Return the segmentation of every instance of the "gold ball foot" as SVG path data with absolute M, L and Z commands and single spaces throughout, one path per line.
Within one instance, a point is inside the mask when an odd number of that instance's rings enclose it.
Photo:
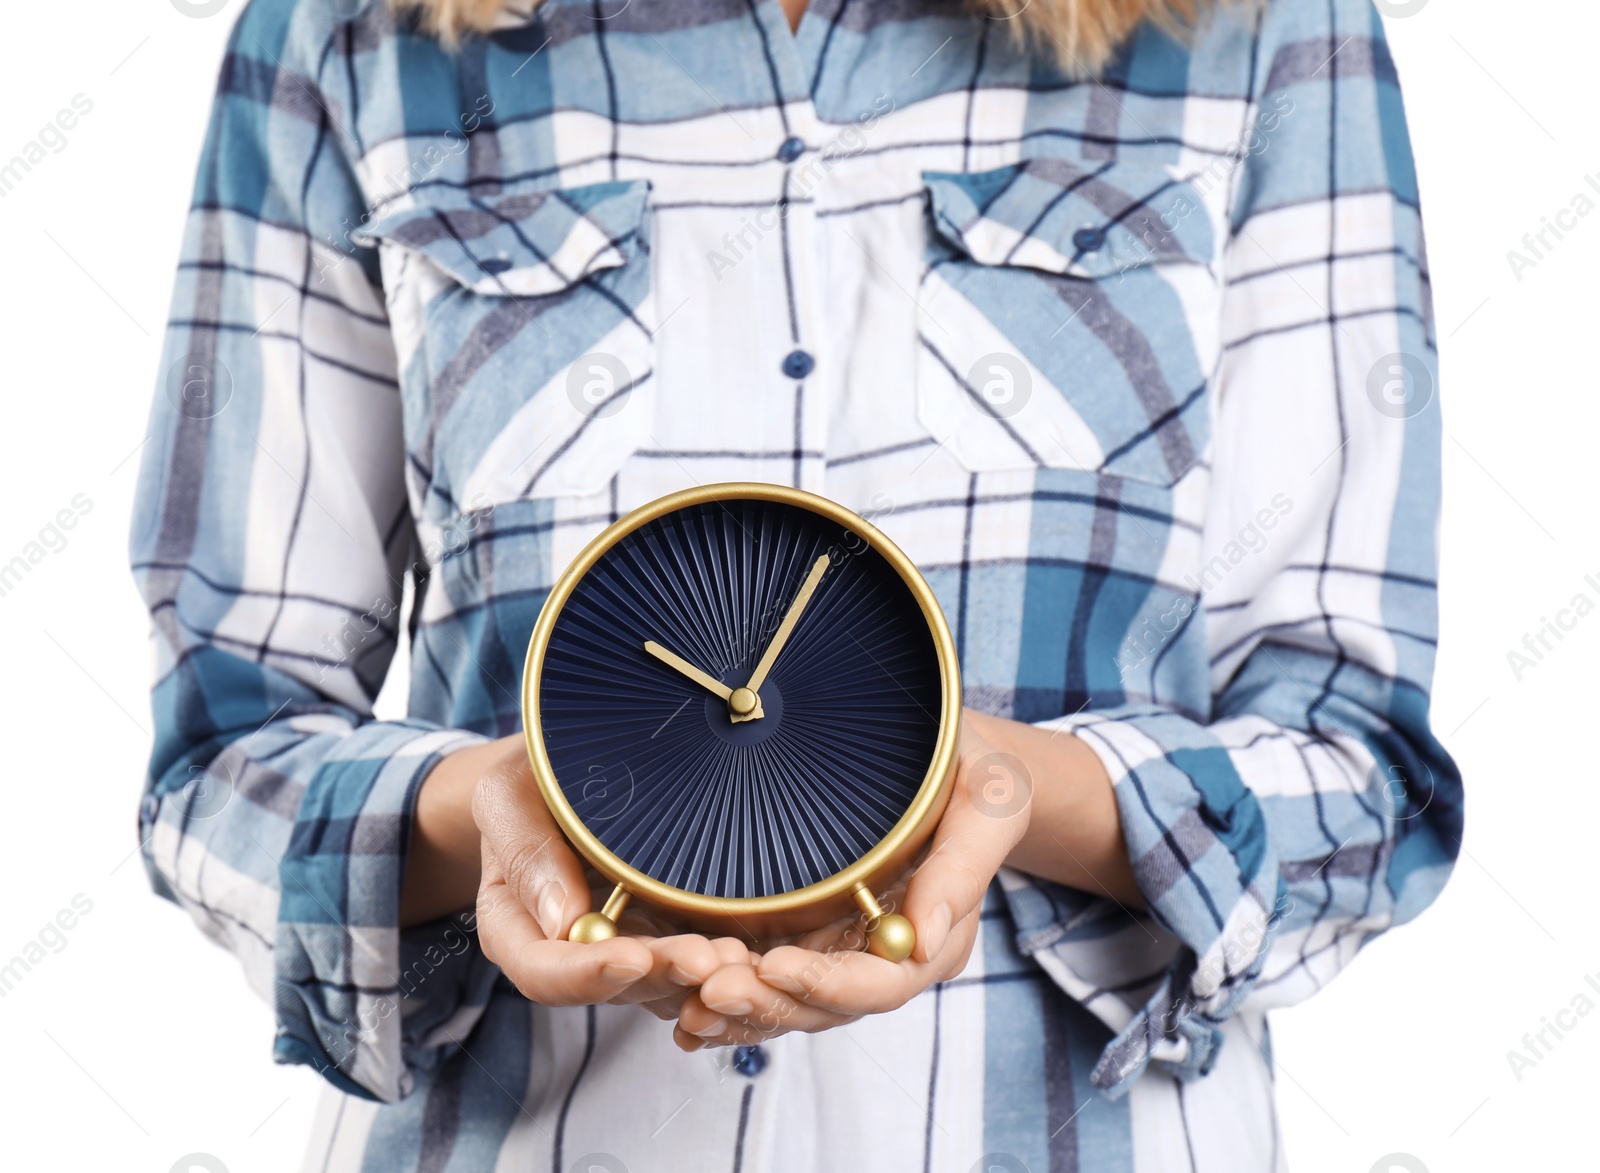
M 568 933 L 568 940 L 577 943 L 593 943 L 614 938 L 618 935 L 618 929 L 614 921 L 602 913 L 592 912 L 579 917 L 574 923 Z
M 915 929 L 910 921 L 902 915 L 890 913 L 882 915 L 869 924 L 867 932 L 868 938 L 868 952 L 895 963 L 905 960 L 913 951 L 916 941 Z

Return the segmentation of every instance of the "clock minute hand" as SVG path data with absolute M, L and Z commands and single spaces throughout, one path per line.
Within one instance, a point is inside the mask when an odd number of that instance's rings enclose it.
M 817 558 L 780 624 L 772 639 L 755 668 L 745 688 L 759 696 L 759 690 L 784 647 L 805 608 L 819 585 L 821 578 L 830 565 L 830 555 L 824 554 Z M 747 716 L 734 715 L 733 721 L 749 720 L 760 714 L 753 713 Z
M 675 653 L 652 641 L 645 641 L 644 648 L 651 655 L 702 686 L 725 701 L 729 699 L 732 693 L 731 689 Z

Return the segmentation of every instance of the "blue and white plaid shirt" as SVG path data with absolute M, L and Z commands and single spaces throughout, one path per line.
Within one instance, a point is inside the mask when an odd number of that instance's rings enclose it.
M 152 880 L 230 950 L 278 1014 L 277 1059 L 317 1065 L 332 1084 L 307 1166 L 319 1170 L 949 1170 L 1279 1169 L 1266 1012 L 1314 993 L 1373 935 L 1427 906 L 1448 876 L 1461 827 L 1461 782 L 1430 730 L 1440 433 L 1429 286 L 1408 137 L 1393 65 L 1369 0 L 1282 0 L 1225 8 L 1186 45 L 1146 27 L 1098 84 L 1081 83 L 952 0 L 815 0 L 793 35 L 776 0 L 550 0 L 450 55 L 374 0 L 253 0 L 226 55 L 180 266 L 132 541 L 134 568 L 155 622 L 157 737 L 141 823 Z M 897 1012 L 743 1053 L 680 1054 L 662 1024 L 638 1008 L 545 1009 L 520 998 L 477 949 L 469 916 L 401 932 L 396 914 L 418 781 L 445 751 L 519 728 L 518 671 L 542 599 L 571 556 L 606 523 L 665 492 L 725 479 L 797 484 L 871 516 L 923 569 L 950 619 L 972 707 L 1076 733 L 1111 773 L 1147 914 L 1006 870 L 991 889 L 972 965 Z M 398 646 L 410 650 L 409 718 L 376 721 L 371 706 Z

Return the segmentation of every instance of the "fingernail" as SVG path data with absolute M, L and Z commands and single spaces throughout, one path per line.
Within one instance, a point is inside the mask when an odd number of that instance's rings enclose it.
M 727 1028 L 727 1022 L 725 1018 L 719 1017 L 703 1028 L 688 1032 L 699 1037 L 709 1038 L 721 1035 Z
M 667 970 L 667 978 L 677 985 L 689 987 L 699 986 L 705 978 L 690 973 L 674 962 Z
M 806 994 L 805 987 L 799 982 L 793 979 L 779 975 L 760 975 L 763 982 L 793 996 L 801 997 Z
M 537 899 L 537 917 L 546 939 L 555 940 L 559 938 L 563 924 L 565 893 L 560 883 L 556 881 L 549 881 L 540 889 Z
M 750 1014 L 753 1010 L 753 1004 L 747 1000 L 734 1000 L 736 1001 L 719 1002 L 715 1004 L 707 1003 L 708 1008 L 720 1014 L 742 1017 Z
M 952 920 L 952 912 L 948 904 L 938 904 L 930 916 L 924 940 L 926 956 L 930 960 L 940 952 L 948 936 Z
M 609 963 L 602 966 L 601 973 L 602 978 L 612 981 L 636 981 L 644 976 L 645 970 L 637 966 L 623 963 Z

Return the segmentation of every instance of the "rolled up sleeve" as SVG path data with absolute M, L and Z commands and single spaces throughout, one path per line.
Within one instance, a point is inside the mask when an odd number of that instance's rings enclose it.
M 256 0 L 242 13 L 226 54 L 184 242 L 130 538 L 134 574 L 152 618 L 157 668 L 153 697 L 156 737 L 139 823 L 153 887 L 185 908 L 208 936 L 238 954 L 249 983 L 277 1009 L 276 1058 L 315 1066 L 346 1092 L 394 1101 L 480 1014 L 497 973 L 477 949 L 470 915 L 402 932 L 398 911 L 414 803 L 422 779 L 444 753 L 482 739 L 419 721 L 375 721 L 371 708 L 399 639 L 401 589 L 416 548 L 403 476 L 400 397 L 382 290 L 370 254 L 347 243 L 365 208 L 342 138 L 347 106 L 320 78 L 333 35 L 324 6 Z
M 1272 129 L 1238 162 L 1224 275 L 1223 361 L 1216 379 L 1211 499 L 1201 544 L 1200 590 L 1181 602 L 1203 623 L 1210 658 L 1211 710 L 1204 718 L 1151 703 L 1093 710 L 1042 724 L 1071 730 L 1096 752 L 1113 782 L 1133 872 L 1149 911 L 1135 915 L 1102 899 L 1009 871 L 1001 874 L 1021 949 L 1117 1032 L 1093 1073 L 1098 1087 L 1120 1093 L 1152 1060 L 1187 1078 L 1211 1070 L 1228 1017 L 1293 1003 L 1322 988 L 1374 934 L 1415 917 L 1443 888 L 1459 847 L 1463 794 L 1458 770 L 1430 730 L 1428 712 L 1435 651 L 1441 417 L 1427 266 L 1403 107 L 1381 25 L 1367 0 L 1340 0 L 1332 5 L 1286 2 L 1267 6 L 1257 33 L 1254 120 Z M 1262 540 L 1240 556 L 1241 534 Z

